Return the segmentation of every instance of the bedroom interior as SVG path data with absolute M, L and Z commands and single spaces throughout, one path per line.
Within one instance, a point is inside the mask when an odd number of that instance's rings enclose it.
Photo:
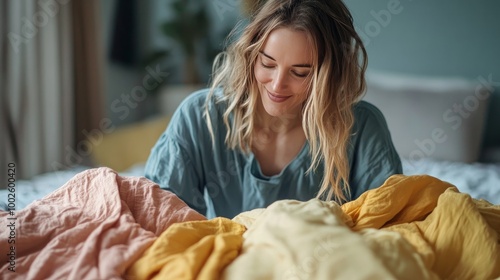
M 459 186 L 468 191 L 478 185 L 496 189 L 500 182 L 500 171 L 497 166 L 500 161 L 500 131 L 498 127 L 500 120 L 500 80 L 497 76 L 500 57 L 496 53 L 496 48 L 500 43 L 500 37 L 491 34 L 500 34 L 500 30 L 491 7 L 499 4 L 485 1 L 477 4 L 457 4 L 426 2 L 418 4 L 408 1 L 375 1 L 368 4 L 360 4 L 353 1 L 345 1 L 351 10 L 358 29 L 366 44 L 369 60 L 367 76 L 368 89 L 364 99 L 376 105 L 385 114 L 397 150 L 404 159 L 405 169 L 408 174 L 424 173 L 432 175 Z M 116 164 L 131 166 L 145 161 L 150 146 L 141 144 L 142 156 L 134 159 L 120 153 L 121 147 L 127 146 L 129 151 L 136 146 L 139 138 L 147 142 L 141 135 L 145 126 L 151 125 L 151 131 L 160 136 L 163 129 L 155 125 L 162 120 L 154 119 L 126 124 L 116 134 L 128 133 L 119 144 L 105 137 L 104 141 L 94 149 L 94 156 L 100 165 L 123 168 Z M 209 70 L 206 66 L 198 66 L 204 69 L 207 78 L 202 83 L 188 84 L 182 83 L 183 77 L 174 77 L 156 92 L 157 107 L 165 124 L 182 100 L 196 89 L 203 88 L 208 81 Z M 220 25 L 234 26 L 241 15 L 233 2 L 215 1 L 211 11 L 213 27 L 218 33 L 227 28 Z M 157 34 L 154 40 L 169 38 L 163 34 Z M 478 19 L 463 22 L 464 17 Z M 155 141 L 152 137 L 148 143 L 152 146 Z M 444 10 L 451 12 L 443 17 Z M 425 20 L 418 17 L 425 13 Z M 175 71 L 176 76 L 183 71 Z
M 112 261 L 93 261 L 91 268 L 79 263 L 74 268 L 56 269 L 63 261 L 55 259 L 48 272 L 32 272 L 32 279 L 67 277 L 111 277 L 128 275 L 135 279 L 150 279 L 167 271 L 178 277 L 195 277 L 234 279 L 242 270 L 247 279 L 259 279 L 263 275 L 278 275 L 303 279 L 313 270 L 319 280 L 323 268 L 341 264 L 332 253 L 339 245 L 330 239 L 332 233 L 323 227 L 316 228 L 319 236 L 304 236 L 303 242 L 317 249 L 319 239 L 331 263 L 320 262 L 311 269 L 310 260 L 318 261 L 318 250 L 308 252 L 300 264 L 293 260 L 302 253 L 293 251 L 294 240 L 287 240 L 289 248 L 264 248 L 272 261 L 283 257 L 287 261 L 264 264 L 258 249 L 280 237 L 266 230 L 271 225 L 284 232 L 317 223 L 335 227 L 344 241 L 364 245 L 350 250 L 345 260 L 353 260 L 363 252 L 383 252 L 366 258 L 367 264 L 384 263 L 366 268 L 375 275 L 401 278 L 405 273 L 423 279 L 475 276 L 500 276 L 500 83 L 500 23 L 497 13 L 500 9 L 500 2 L 492 0 L 466 1 L 442 1 L 380 0 L 365 2 L 345 0 L 368 51 L 367 91 L 363 99 L 376 105 L 385 116 L 396 148 L 402 159 L 404 175 L 422 175 L 420 184 L 410 178 L 394 178 L 378 191 L 369 194 L 362 200 L 340 206 L 322 202 L 299 204 L 286 201 L 269 208 L 243 213 L 234 220 L 217 219 L 208 221 L 175 197 L 156 190 L 138 190 L 151 183 L 141 178 L 150 150 L 164 131 L 178 105 L 193 92 L 208 86 L 214 54 L 223 48 L 223 39 L 238 22 L 246 20 L 241 1 L 229 0 L 191 1 L 155 0 L 27 1 L 23 4 L 10 0 L 2 4 L 0 29 L 4 38 L 0 47 L 2 127 L 0 167 L 7 171 L 9 163 L 16 162 L 16 212 L 28 207 L 31 215 L 49 215 L 50 211 L 94 205 L 89 217 L 109 214 L 109 219 L 96 219 L 88 223 L 98 233 L 36 227 L 74 247 L 66 250 L 60 243 L 47 247 L 43 253 L 62 252 L 60 257 L 73 258 L 89 233 L 108 241 L 129 245 L 124 256 Z M 466 226 L 481 228 L 485 232 L 474 242 L 463 242 L 456 251 L 465 255 L 479 248 L 489 250 L 490 260 L 483 254 L 451 260 L 455 268 L 441 260 L 452 254 L 453 237 L 447 230 L 436 228 L 452 211 L 464 213 L 463 217 L 449 220 L 444 226 L 456 229 L 464 239 L 470 233 Z M 188 6 L 183 18 L 200 18 L 199 8 L 206 12 L 196 31 L 203 32 L 190 47 L 165 26 L 173 21 L 173 28 L 184 29 L 175 14 L 182 2 Z M 176 252 L 162 260 L 154 260 L 156 246 L 179 240 L 179 236 L 191 235 L 196 228 L 203 232 L 182 243 Z M 388 248 L 374 242 L 383 237 L 397 252 L 393 257 L 404 259 L 405 266 L 397 268 Z M 143 227 L 131 224 L 117 231 L 117 239 L 112 239 L 112 229 L 100 225 L 125 224 L 135 218 Z M 0 208 L 7 209 L 9 189 L 0 185 Z M 38 237 L 37 242 L 49 242 L 48 238 L 18 234 L 18 244 Z M 86 220 L 74 215 L 65 227 L 77 228 Z M 355 238 L 339 232 L 347 225 L 361 234 Z M 85 251 L 85 259 L 101 253 L 97 242 L 94 249 Z M 437 253 L 424 239 L 447 249 Z M 94 176 L 109 186 L 107 191 L 89 177 Z M 275 253 L 281 249 L 290 250 L 291 259 Z M 413 209 L 416 199 L 425 200 L 427 204 Z M 389 203 L 361 204 L 375 198 Z M 163 197 L 170 205 L 162 205 L 153 196 Z M 369 228 L 388 229 L 383 236 Z M 100 205 L 99 196 L 109 198 L 109 202 Z M 259 277 L 251 267 L 263 267 Z M 19 266 L 21 278 L 30 274 Z M 146 263 L 155 263 L 154 269 L 145 269 Z M 415 235 L 414 228 L 421 228 L 422 236 Z M 80 196 L 91 191 L 97 193 L 85 198 Z M 303 220 L 294 220 L 289 213 L 294 213 Z M 140 203 L 158 208 L 153 212 Z M 190 262 L 205 264 L 194 269 Z M 71 235 L 77 236 L 74 244 L 68 241 Z M 7 182 L 7 174 L 1 174 L 0 180 Z M 258 240 L 259 234 L 273 240 Z M 459 195 L 454 192 L 470 195 L 474 200 Z M 21 262 L 30 264 L 37 256 Z M 36 264 L 50 263 L 49 257 Z M 369 212 L 369 207 L 377 208 L 380 212 Z M 8 273 L 5 264 L 0 273 Z M 307 210 L 316 215 L 306 217 Z M 167 217 L 163 224 L 158 217 Z M 282 218 L 284 223 L 272 224 Z M 246 251 L 239 256 L 242 245 Z M 32 203 L 40 207 L 31 210 Z

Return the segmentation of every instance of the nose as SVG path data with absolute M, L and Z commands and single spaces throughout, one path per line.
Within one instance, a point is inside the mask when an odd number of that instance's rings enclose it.
M 286 73 L 283 72 L 285 71 L 276 70 L 278 71 L 275 71 L 272 83 L 271 89 L 272 89 L 274 93 L 278 93 L 284 89 L 286 88 L 287 84 L 286 77 Z

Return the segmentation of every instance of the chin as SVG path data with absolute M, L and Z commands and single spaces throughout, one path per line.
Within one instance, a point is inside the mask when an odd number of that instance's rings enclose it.
M 283 115 L 287 113 L 287 109 L 284 104 L 276 104 L 272 101 L 265 99 L 263 101 L 261 96 L 261 101 L 265 112 L 269 115 L 274 117 L 278 117 Z
M 290 106 L 293 105 L 293 99 L 288 100 L 280 103 L 281 102 L 275 102 L 270 99 L 267 95 L 267 93 L 266 89 L 262 89 L 261 92 L 260 98 L 264 109 L 268 115 L 275 117 L 280 117 L 288 114 L 292 114 L 296 112 L 298 110 L 292 110 L 294 109 Z
M 278 117 L 282 116 L 286 114 L 286 111 L 281 110 L 277 108 L 273 108 L 273 106 L 268 106 L 264 105 L 264 108 L 267 114 L 273 117 Z
M 273 117 L 280 117 L 292 115 L 296 115 L 300 114 L 300 108 L 289 108 L 291 107 L 284 104 L 282 104 L 278 105 L 271 102 L 264 102 L 263 105 L 265 112 L 269 115 Z

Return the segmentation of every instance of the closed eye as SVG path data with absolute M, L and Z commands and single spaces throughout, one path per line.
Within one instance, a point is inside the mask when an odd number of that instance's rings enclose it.
M 310 73 L 300 74 L 302 73 L 293 72 L 294 75 L 298 77 L 303 78 L 307 77 L 309 74 Z
M 261 60 L 261 64 L 264 68 L 268 68 L 269 69 L 274 67 L 275 66 L 264 64 Z

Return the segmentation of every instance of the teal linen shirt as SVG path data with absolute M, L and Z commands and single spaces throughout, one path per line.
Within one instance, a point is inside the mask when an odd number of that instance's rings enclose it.
M 231 218 L 244 211 L 265 207 L 278 200 L 285 199 L 293 199 L 304 201 L 316 197 L 323 177 L 323 168 L 321 164 L 314 172 L 306 173 L 311 164 L 312 159 L 309 153 L 309 145 L 307 141 L 298 154 L 278 175 L 266 176 L 262 174 L 258 161 L 252 153 L 246 154 L 240 151 L 227 148 L 224 141 L 227 130 L 221 118 L 227 106 L 223 103 L 216 103 L 215 98 L 209 102 L 210 117 L 214 126 L 215 144 L 213 145 L 203 114 L 204 106 L 208 93 L 208 88 L 194 93 L 184 100 L 174 114 L 168 127 L 153 148 L 145 167 L 145 176 L 158 184 L 162 188 L 173 192 L 191 207 L 209 218 L 219 216 Z M 401 161 L 394 147 L 383 115 L 376 107 L 361 100 L 354 108 L 355 121 L 348 151 L 350 174 L 351 199 L 355 199 L 368 189 L 379 187 L 390 175 L 402 173 Z

